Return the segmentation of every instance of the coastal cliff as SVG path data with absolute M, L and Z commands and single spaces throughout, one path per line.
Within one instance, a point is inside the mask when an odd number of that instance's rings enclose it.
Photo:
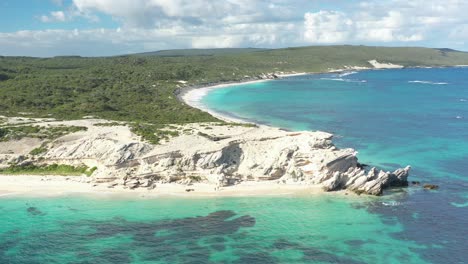
M 210 183 L 215 189 L 247 182 L 274 182 L 280 185 L 296 184 L 305 185 L 321 185 L 324 191 L 350 190 L 360 194 L 381 195 L 385 188 L 396 186 L 406 186 L 410 167 L 390 172 L 386 172 L 373 168 L 366 170 L 359 164 L 354 149 L 337 149 L 332 142 L 332 134 L 321 132 L 291 132 L 264 126 L 252 126 L 241 124 L 211 123 L 191 124 L 177 126 L 173 125 L 168 130 L 180 131 L 179 135 L 170 138 L 157 145 L 146 143 L 130 131 L 129 127 L 122 125 L 97 126 L 104 120 L 80 120 L 76 121 L 37 123 L 39 125 L 55 126 L 60 125 L 80 125 L 88 129 L 60 137 L 52 142 L 47 143 L 47 150 L 38 156 L 30 157 L 25 150 L 19 151 L 13 149 L 6 153 L 0 154 L 0 160 L 5 168 L 8 164 L 66 164 L 77 165 L 82 164 L 97 168 L 86 181 L 95 185 L 105 185 L 110 188 L 136 189 L 140 188 L 155 189 L 159 184 L 174 183 L 189 186 L 195 183 Z

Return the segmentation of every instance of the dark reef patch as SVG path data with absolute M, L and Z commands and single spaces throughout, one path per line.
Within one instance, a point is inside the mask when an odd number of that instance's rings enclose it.
M 30 215 L 36 216 L 41 215 L 45 215 L 45 213 L 44 213 L 37 208 L 35 207 L 29 207 L 28 206 L 27 211 Z
M 391 225 L 398 224 L 403 226 L 405 230 L 393 234 L 394 238 L 404 241 L 411 240 L 422 246 L 417 248 L 410 248 L 410 250 L 416 253 L 425 260 L 431 263 L 464 263 L 466 260 L 466 231 L 466 220 L 468 216 L 468 208 L 458 208 L 451 205 L 452 202 L 459 201 L 464 192 L 460 192 L 460 186 L 466 186 L 466 181 L 457 181 L 452 179 L 451 183 L 446 182 L 443 191 L 436 194 L 421 189 L 411 194 L 405 193 L 397 194 L 394 202 L 398 206 L 385 206 L 380 202 L 371 202 L 367 204 L 367 210 L 371 213 L 378 214 L 385 223 Z M 402 254 L 401 258 L 402 262 L 409 257 Z
M 158 260 L 170 263 L 209 263 L 212 251 L 224 251 L 226 239 L 222 236 L 229 236 L 235 234 L 242 228 L 254 227 L 256 219 L 248 215 L 238 216 L 233 212 L 225 210 L 212 213 L 206 216 L 191 217 L 171 220 L 164 220 L 145 222 L 129 221 L 122 218 L 113 218 L 109 221 L 82 220 L 75 222 L 62 221 L 60 230 L 51 232 L 38 230 L 28 235 L 26 239 L 20 239 L 18 232 L 10 232 L 0 235 L 0 263 L 28 263 L 55 262 L 54 256 L 74 252 L 74 263 L 130 263 L 133 259 L 133 249 L 137 252 L 140 259 L 149 262 Z M 131 237 L 130 242 L 126 240 L 109 248 L 99 250 L 88 245 L 82 241 L 91 242 L 114 238 L 120 236 Z M 26 210 L 32 215 L 42 215 L 45 214 L 35 207 L 30 207 Z M 15 247 L 19 251 L 14 255 L 6 255 L 7 251 Z M 204 239 L 208 245 L 200 246 L 198 242 Z
M 202 216 L 152 221 L 130 221 L 120 217 L 115 217 L 105 221 L 90 220 L 68 221 L 60 221 L 60 228 L 56 230 L 36 230 L 25 237 L 18 231 L 12 231 L 0 235 L 0 263 L 60 263 L 64 262 L 76 264 L 95 263 L 128 263 L 139 261 L 151 263 L 156 261 L 169 263 L 285 263 L 279 256 L 284 255 L 281 251 L 293 250 L 303 252 L 301 262 L 308 263 L 318 262 L 335 263 L 361 263 L 348 256 L 335 255 L 333 250 L 318 248 L 285 239 L 279 239 L 271 244 L 253 238 L 249 228 L 255 227 L 256 221 L 254 217 L 247 215 L 238 215 L 232 211 L 224 210 Z M 237 259 L 213 261 L 211 256 L 229 249 Z M 30 211 L 34 214 L 42 214 L 37 208 L 31 207 Z M 101 245 L 102 241 L 113 241 L 104 243 L 102 247 L 96 247 L 97 244 Z M 7 254 L 11 249 L 15 249 L 15 254 Z M 67 255 L 66 260 L 60 259 Z M 70 252 L 72 256 L 70 261 Z

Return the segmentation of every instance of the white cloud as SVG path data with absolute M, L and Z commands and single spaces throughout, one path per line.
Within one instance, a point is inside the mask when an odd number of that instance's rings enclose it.
M 353 26 L 353 21 L 348 18 L 345 13 L 334 11 L 321 11 L 316 13 L 306 13 L 304 17 L 305 21 L 304 23 L 305 31 L 304 36 L 305 40 L 310 42 L 317 43 L 338 43 L 342 42 L 347 41 L 352 34 Z
M 291 25 L 284 24 L 275 26 L 269 25 L 257 25 L 253 27 L 246 25 L 234 25 L 228 28 L 218 29 L 206 27 L 195 27 L 191 28 L 175 27 L 153 29 L 120 27 L 116 29 L 66 30 L 21 31 L 10 33 L 0 33 L 0 54 L 11 55 L 41 56 L 46 57 L 50 56 L 65 55 L 102 56 L 168 49 L 187 48 L 213 48 L 250 46 L 255 47 L 275 47 L 287 45 L 291 42 L 286 42 L 285 34 L 290 34 Z
M 39 18 L 45 22 L 70 22 L 89 23 L 87 27 L 100 27 L 99 18 L 112 18 L 118 25 L 113 29 L 23 31 L 11 33 L 0 33 L 0 54 L 31 55 L 47 56 L 60 54 L 107 55 L 175 48 L 250 47 L 279 47 L 320 44 L 414 45 L 448 47 L 468 49 L 468 18 L 465 14 L 468 10 L 468 1 L 454 0 L 390 0 L 386 1 L 372 0 L 351 1 L 339 0 L 334 1 L 318 0 L 231 0 L 219 1 L 197 0 L 72 0 L 59 11 L 51 12 Z M 50 0 L 59 4 L 68 2 L 57 0 Z
M 54 12 L 50 12 L 49 16 L 45 15 L 41 16 L 40 19 L 41 21 L 46 23 L 51 22 L 64 22 L 68 19 L 63 11 L 52 11 Z
M 304 17 L 304 39 L 309 43 L 388 43 L 403 45 L 409 42 L 428 43 L 432 44 L 441 43 L 440 45 L 448 45 L 457 41 L 447 37 L 452 29 L 464 25 L 468 25 L 468 20 L 464 14 L 468 11 L 468 1 L 450 0 L 444 2 L 433 0 L 400 0 L 380 1 L 374 0 L 361 2 L 353 8 L 341 12 L 333 11 L 307 12 Z
M 385 43 L 398 41 L 405 42 L 421 41 L 425 38 L 421 32 L 412 32 L 411 28 L 407 28 L 408 25 L 403 14 L 397 11 L 389 11 L 383 16 L 374 16 L 366 12 L 361 12 L 349 15 L 342 12 L 328 11 L 322 11 L 314 13 L 305 13 L 305 29 L 304 36 L 305 40 L 311 43 L 335 43 L 358 42 L 381 42 Z
M 280 0 L 267 1 L 263 0 L 236 0 L 218 1 L 196 0 L 84 0 L 73 0 L 73 5 L 80 13 L 87 14 L 97 12 L 103 13 L 109 15 L 122 22 L 124 26 L 131 27 L 142 27 L 151 28 L 167 22 L 169 20 L 190 25 L 197 25 L 209 23 L 215 25 L 249 23 L 273 23 L 293 20 L 297 20 L 297 15 L 302 16 L 303 12 L 300 5 L 292 4 L 288 1 Z M 295 0 L 296 4 L 307 3 L 307 0 Z
M 243 40 L 241 36 L 222 35 L 220 36 L 214 36 L 196 37 L 192 38 L 192 47 L 195 48 L 223 48 L 238 47 L 242 44 Z

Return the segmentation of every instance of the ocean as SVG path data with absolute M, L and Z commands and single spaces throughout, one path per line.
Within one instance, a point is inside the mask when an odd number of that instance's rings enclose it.
M 367 71 L 296 76 L 278 80 L 232 86 L 211 91 L 201 100 L 205 106 L 219 113 L 292 130 L 321 130 L 334 133 L 336 145 L 340 147 L 352 147 L 359 151 L 360 162 L 390 170 L 410 164 L 413 169 L 409 180 L 440 185 L 435 191 L 424 190 L 420 185 L 412 185 L 407 188 L 391 190 L 381 197 L 351 196 L 332 194 L 301 196 L 294 195 L 257 197 L 189 198 L 165 197 L 155 198 L 71 195 L 58 197 L 24 197 L 8 196 L 0 197 L 0 263 L 468 263 L 468 84 L 468 68 L 441 68 L 433 69 L 373 70 Z

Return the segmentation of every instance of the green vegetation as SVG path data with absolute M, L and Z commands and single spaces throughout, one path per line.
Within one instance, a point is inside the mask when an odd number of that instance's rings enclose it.
M 243 127 L 252 127 L 250 128 L 258 127 L 258 125 L 253 123 L 216 123 L 216 126 L 228 126 L 232 127 L 236 126 Z
M 0 141 L 19 140 L 26 137 L 36 138 L 43 139 L 48 139 L 52 140 L 70 133 L 86 130 L 88 129 L 86 127 L 74 126 L 47 126 L 49 127 L 41 126 L 36 126 L 23 125 L 19 126 L 12 126 L 0 127 Z
M 42 154 L 48 151 L 49 150 L 45 147 L 41 146 L 42 147 L 38 147 L 32 150 L 31 150 L 29 154 L 34 156 Z
M 201 182 L 203 180 L 202 177 L 198 176 L 190 176 L 188 177 L 191 181 L 196 182 Z
M 106 123 L 97 123 L 93 125 L 96 126 L 107 127 L 118 126 L 122 126 L 126 125 L 118 122 L 108 122 Z
M 80 166 L 75 166 L 59 164 L 52 164 L 50 165 L 26 165 L 22 166 L 18 165 L 12 165 L 7 168 L 0 169 L 0 174 L 17 175 L 50 175 L 73 176 L 78 176 L 85 175 L 89 176 L 98 168 L 94 167 L 91 169 L 84 165 Z
M 101 58 L 63 57 L 48 58 L 0 57 L 0 115 L 36 117 L 50 117 L 62 119 L 74 119 L 90 116 L 120 121 L 161 124 L 220 121 L 208 114 L 179 102 L 175 96 L 181 84 L 180 80 L 186 81 L 191 85 L 204 85 L 216 82 L 236 81 L 270 72 L 319 72 L 342 68 L 346 66 L 370 66 L 367 61 L 375 59 L 381 62 L 400 64 L 406 66 L 443 66 L 468 64 L 468 53 L 459 52 L 445 49 L 368 47 L 362 46 L 324 46 L 320 47 L 302 47 L 271 50 L 249 49 L 193 50 L 163 51 L 154 53 Z M 145 135 L 150 135 L 144 128 L 136 128 L 143 131 Z
M 151 56 L 172 57 L 196 56 L 204 56 L 225 55 L 229 55 L 247 53 L 267 50 L 268 49 L 252 48 L 220 48 L 218 49 L 184 49 L 168 50 L 164 50 L 153 52 L 133 54 L 133 56 Z
M 167 127 L 163 125 L 157 124 L 147 124 L 137 123 L 132 125 L 131 124 L 131 128 L 132 132 L 142 137 L 142 139 L 152 144 L 158 144 L 162 140 L 169 139 L 170 137 L 174 137 L 179 135 L 180 134 L 176 131 L 171 130 L 167 130 Z

